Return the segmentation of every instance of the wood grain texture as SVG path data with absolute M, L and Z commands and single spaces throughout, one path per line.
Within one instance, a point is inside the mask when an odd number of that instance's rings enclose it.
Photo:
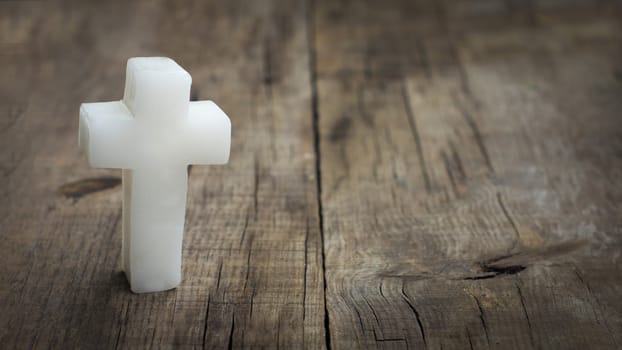
M 320 348 L 325 345 L 323 282 L 311 106 L 306 4 L 302 1 L 232 2 L 119 1 L 72 3 L 3 3 L 2 27 L 11 31 L 10 42 L 2 41 L 2 106 L 10 109 L 3 114 L 2 155 L 1 263 L 0 342 L 3 348 L 232 348 L 249 347 Z M 231 116 L 233 127 L 231 161 L 227 166 L 192 167 L 189 186 L 182 285 L 172 292 L 132 295 L 120 269 L 120 187 L 106 188 L 105 183 L 91 179 L 119 175 L 119 170 L 91 170 L 76 148 L 78 103 L 120 99 L 127 57 L 161 55 L 173 57 L 193 75 L 193 99 L 213 99 Z
M 622 206 L 622 122 L 622 6 L 616 1 L 458 1 L 406 0 L 124 1 L 0 1 L 0 348 L 215 348 L 616 349 L 622 347 Z M 170 55 L 193 75 L 192 99 L 213 99 L 231 116 L 233 127 L 231 159 L 229 165 L 190 168 L 182 285 L 172 292 L 133 295 L 120 269 L 121 247 L 119 171 L 90 169 L 77 148 L 78 103 L 120 99 L 127 57 Z
M 335 348 L 525 349 L 532 348 L 619 348 L 622 344 L 622 304 L 616 296 L 622 290 L 619 183 L 622 124 L 620 120 L 622 85 L 616 76 L 621 68 L 620 8 L 616 4 L 482 1 L 449 2 L 417 1 L 316 1 L 314 17 L 324 241 L 330 344 Z

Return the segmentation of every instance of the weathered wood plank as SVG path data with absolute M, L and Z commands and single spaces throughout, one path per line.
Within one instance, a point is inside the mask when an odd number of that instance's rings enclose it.
M 324 240 L 330 343 L 335 348 L 373 347 L 386 348 L 578 348 L 618 348 L 622 342 L 622 304 L 616 294 L 622 292 L 620 197 L 622 188 L 615 181 L 622 169 L 620 135 L 620 7 L 616 3 L 513 2 L 419 2 L 317 1 L 314 16 Z
M 439 2 L 427 1 L 280 1 L 177 2 L 163 0 L 131 2 L 0 2 L 0 341 L 6 348 L 198 348 L 245 347 L 516 348 L 620 348 L 622 321 L 620 257 L 620 136 L 620 5 L 614 2 L 498 1 Z M 192 167 L 184 257 L 185 283 L 173 292 L 133 296 L 120 270 L 120 195 L 117 171 L 91 170 L 75 148 L 78 102 L 118 99 L 122 92 L 125 59 L 137 55 L 170 55 L 194 74 L 194 99 L 213 98 L 231 115 L 234 127 L 231 163 L 224 167 Z
M 190 348 L 255 347 L 320 348 L 324 346 L 324 306 L 321 246 L 318 213 L 309 72 L 306 4 L 302 1 L 274 1 L 260 2 L 230 1 L 226 2 L 124 1 L 90 2 L 1 2 L 0 59 L 2 122 L 0 129 L 1 182 L 0 233 L 0 343 L 7 348 Z M 194 98 L 215 100 L 231 117 L 234 129 L 230 164 L 222 167 L 191 167 L 184 253 L 184 282 L 173 292 L 133 296 L 120 270 L 120 225 L 121 197 L 117 171 L 91 170 L 76 149 L 78 104 L 82 101 L 115 100 L 122 95 L 125 62 L 129 56 L 166 55 L 174 58 L 193 75 Z

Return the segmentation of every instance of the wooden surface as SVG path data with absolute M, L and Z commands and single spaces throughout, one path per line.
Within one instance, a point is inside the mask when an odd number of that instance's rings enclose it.
M 613 349 L 622 347 L 622 6 L 618 1 L 333 1 L 114 1 L 59 2 L 1 1 L 0 8 L 0 342 L 2 348 L 244 348 Z M 184 281 L 176 290 L 154 294 L 132 295 L 121 269 L 121 198 L 119 170 L 92 170 L 77 149 L 78 104 L 121 98 L 127 57 L 167 55 L 175 59 L 193 75 L 193 99 L 214 99 L 233 120 L 231 161 L 227 166 L 191 167 L 183 261 Z

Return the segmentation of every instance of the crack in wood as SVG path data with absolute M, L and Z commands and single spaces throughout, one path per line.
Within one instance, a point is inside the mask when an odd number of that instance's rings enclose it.
M 533 249 L 527 249 L 511 254 L 507 254 L 491 258 L 478 263 L 479 268 L 484 272 L 490 273 L 490 275 L 476 276 L 464 279 L 483 279 L 495 277 L 499 275 L 508 275 L 520 272 L 532 264 L 537 262 L 554 258 L 571 253 L 583 247 L 590 242 L 587 240 L 574 240 L 546 246 L 541 248 Z
M 257 156 L 255 154 L 254 159 L 254 164 L 253 162 L 254 171 L 254 178 L 253 199 L 254 220 L 257 221 L 258 217 L 258 195 L 260 179 L 259 170 L 259 165 L 257 160 Z
M 382 327 L 379 320 L 378 316 L 373 308 L 365 296 L 363 296 L 363 299 L 371 311 L 374 318 L 379 329 L 380 328 L 381 330 Z M 374 335 L 374 339 L 377 341 L 380 339 L 377 335 L 377 327 L 372 327 L 372 330 Z
M 204 325 L 202 341 L 202 348 L 205 349 L 206 347 L 206 343 L 208 331 L 208 322 L 209 316 L 210 298 L 208 294 L 208 296 L 206 306 L 205 316 L 204 321 Z
M 119 348 L 120 341 L 121 337 L 121 333 L 123 328 L 121 327 L 119 327 L 116 337 L 116 339 L 114 348 L 115 350 Z
M 472 350 L 474 349 L 474 347 L 471 335 L 467 327 L 465 327 L 465 329 L 466 331 L 469 344 L 469 348 Z
M 308 268 L 307 264 L 308 256 L 307 258 L 308 250 L 309 225 L 308 217 L 306 221 L 306 226 L 304 244 L 304 261 L 303 284 L 303 298 L 302 303 L 303 311 L 303 318 L 302 316 L 303 322 L 306 318 L 306 309 L 307 287 L 307 272 Z
M 217 291 L 220 287 L 221 276 L 223 264 L 222 259 L 219 262 L 218 272 L 217 277 L 217 282 L 216 289 Z
M 233 339 L 235 323 L 235 315 L 232 311 L 231 325 L 230 332 L 227 345 L 227 349 L 232 350 L 233 348 Z
M 123 311 L 124 319 L 124 324 L 119 326 L 119 327 L 116 338 L 115 343 L 114 349 L 116 350 L 119 349 L 120 342 L 121 338 L 122 331 L 125 325 L 126 326 L 127 325 L 127 321 L 129 305 L 129 301 L 125 304 L 124 313 Z
M 496 277 L 508 275 L 513 275 L 518 273 L 526 269 L 526 266 L 518 265 L 513 265 L 501 267 L 496 267 L 492 265 L 489 265 L 485 262 L 480 263 L 480 267 L 483 272 L 487 272 L 488 274 L 473 276 L 464 277 L 463 280 L 479 280 L 496 278 Z
M 365 332 L 365 328 L 363 323 L 363 319 L 360 312 L 357 307 L 355 302 L 353 302 L 357 299 L 353 296 L 352 289 L 349 289 L 349 294 L 352 301 L 351 306 L 350 305 L 350 303 L 347 303 L 348 307 L 349 307 L 356 313 L 358 321 L 359 324 L 361 329 L 361 333 L 364 334 Z
M 321 247 L 323 288 L 324 316 L 325 345 L 328 350 L 331 350 L 331 339 L 329 309 L 327 303 L 327 296 L 326 260 L 322 198 L 322 183 L 320 131 L 319 124 L 319 104 L 318 93 L 317 72 L 316 49 L 315 50 L 314 0 L 307 0 L 305 3 L 307 12 L 306 21 L 306 34 L 308 53 L 309 71 L 309 75 L 311 94 L 311 105 L 313 137 L 313 143 L 315 156 L 316 174 L 316 191 L 318 214 Z
M 516 286 L 518 293 L 520 302 L 529 329 L 529 338 L 532 346 L 535 348 L 535 343 L 533 333 L 532 324 L 525 304 L 524 297 L 519 284 L 517 282 Z
M 248 253 L 247 251 L 246 272 L 245 279 L 243 289 L 243 291 L 246 291 L 250 275 L 251 265 L 250 263 L 252 254 L 252 247 L 253 241 L 251 235 L 251 238 L 249 242 Z
M 280 336 L 281 320 L 280 313 L 277 317 L 277 343 L 276 341 L 277 350 L 280 349 Z
M 87 178 L 64 184 L 58 188 L 58 192 L 68 198 L 77 200 L 86 195 L 113 188 L 121 184 L 121 178 L 114 176 L 100 176 L 102 177 L 91 178 Z
M 241 249 L 243 245 L 245 239 L 248 226 L 249 218 L 249 214 L 247 210 L 247 213 L 245 217 L 245 220 L 242 232 L 239 243 L 239 249 Z
M 482 306 L 479 300 L 475 295 L 471 295 L 475 301 L 479 312 L 479 318 L 481 322 L 484 332 L 488 345 L 490 345 L 490 341 L 487 323 L 486 323 L 484 311 Z
M 404 300 L 408 306 L 415 316 L 422 338 L 424 344 L 424 348 L 428 349 L 428 346 L 424 327 L 419 313 L 414 306 L 410 300 L 404 289 L 404 283 L 402 283 L 401 289 L 401 293 Z
M 252 319 L 254 304 L 254 299 L 256 291 L 256 288 L 253 288 L 251 294 L 250 300 L 249 313 L 249 319 Z
M 171 324 L 174 324 L 175 320 L 175 316 L 177 311 L 177 307 L 178 293 L 175 293 L 174 298 L 173 306 L 172 311 Z

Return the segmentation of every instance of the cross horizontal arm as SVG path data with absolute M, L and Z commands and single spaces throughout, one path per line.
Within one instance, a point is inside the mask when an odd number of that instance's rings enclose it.
M 103 168 L 131 168 L 128 146 L 132 144 L 133 128 L 133 117 L 121 100 L 116 102 L 88 103 L 82 104 L 80 110 L 79 146 L 85 150 L 90 165 L 94 167 Z
M 231 122 L 227 115 L 212 101 L 198 101 L 190 103 L 189 112 L 186 125 L 184 132 L 184 140 L 185 146 L 181 155 L 185 159 L 187 164 L 223 164 L 228 162 L 230 150 L 231 136 Z

